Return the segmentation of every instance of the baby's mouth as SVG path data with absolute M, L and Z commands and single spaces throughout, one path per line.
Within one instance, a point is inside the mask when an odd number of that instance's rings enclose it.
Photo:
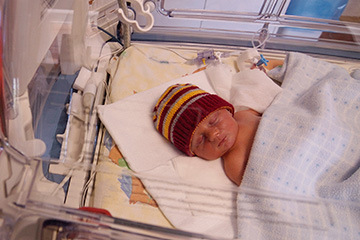
M 223 146 L 227 140 L 227 138 L 228 137 L 224 136 L 219 143 L 218 146 L 219 147 Z

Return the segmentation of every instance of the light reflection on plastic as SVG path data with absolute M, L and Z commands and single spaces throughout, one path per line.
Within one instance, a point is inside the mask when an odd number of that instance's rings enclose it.
M 4 136 L 7 136 L 6 123 L 6 117 L 5 112 L 6 114 L 5 101 L 4 80 L 3 75 L 3 69 L 2 58 L 3 54 L 2 47 L 2 28 L 0 25 L 0 111 L 1 131 L 3 132 Z M 0 11 L 0 20 L 2 16 L 1 12 Z

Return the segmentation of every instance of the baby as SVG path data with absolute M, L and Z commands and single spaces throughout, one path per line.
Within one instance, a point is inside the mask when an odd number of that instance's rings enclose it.
M 177 148 L 189 156 L 197 156 L 206 160 L 213 160 L 221 157 L 223 160 L 224 169 L 228 178 L 236 184 L 240 185 L 247 163 L 254 138 L 261 116 L 261 114 L 251 109 L 247 109 L 235 112 L 233 105 L 216 95 L 202 90 L 196 86 L 191 84 L 176 84 L 171 86 L 162 94 L 154 108 L 153 118 L 156 129 Z

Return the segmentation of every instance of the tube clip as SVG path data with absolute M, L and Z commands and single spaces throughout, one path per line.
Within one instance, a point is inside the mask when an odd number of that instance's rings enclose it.
M 131 5 L 137 15 L 138 14 L 142 15 L 145 17 L 146 23 L 144 27 L 140 26 L 139 22 L 135 19 L 136 20 L 129 19 L 121 8 L 118 9 L 118 15 L 122 23 L 129 25 L 133 27 L 135 31 L 144 33 L 148 31 L 153 27 L 154 23 L 154 18 L 151 12 L 152 11 L 153 11 L 155 7 L 155 3 L 151 1 L 139 0 L 126 0 L 131 3 Z

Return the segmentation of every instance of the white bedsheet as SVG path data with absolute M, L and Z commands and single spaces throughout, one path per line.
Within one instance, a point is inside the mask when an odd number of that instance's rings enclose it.
M 282 82 L 283 92 L 279 97 L 265 112 L 259 126 L 243 180 L 242 186 L 272 192 L 293 194 L 299 196 L 335 200 L 350 201 L 348 207 L 337 204 L 323 205 L 314 202 L 302 201 L 290 201 L 279 198 L 269 198 L 263 199 L 243 194 L 238 194 L 238 237 L 253 239 L 355 239 L 360 238 L 360 120 L 360 81 L 350 77 L 346 70 L 329 63 L 298 53 L 290 53 L 284 67 L 278 72 L 274 71 L 272 75 Z

